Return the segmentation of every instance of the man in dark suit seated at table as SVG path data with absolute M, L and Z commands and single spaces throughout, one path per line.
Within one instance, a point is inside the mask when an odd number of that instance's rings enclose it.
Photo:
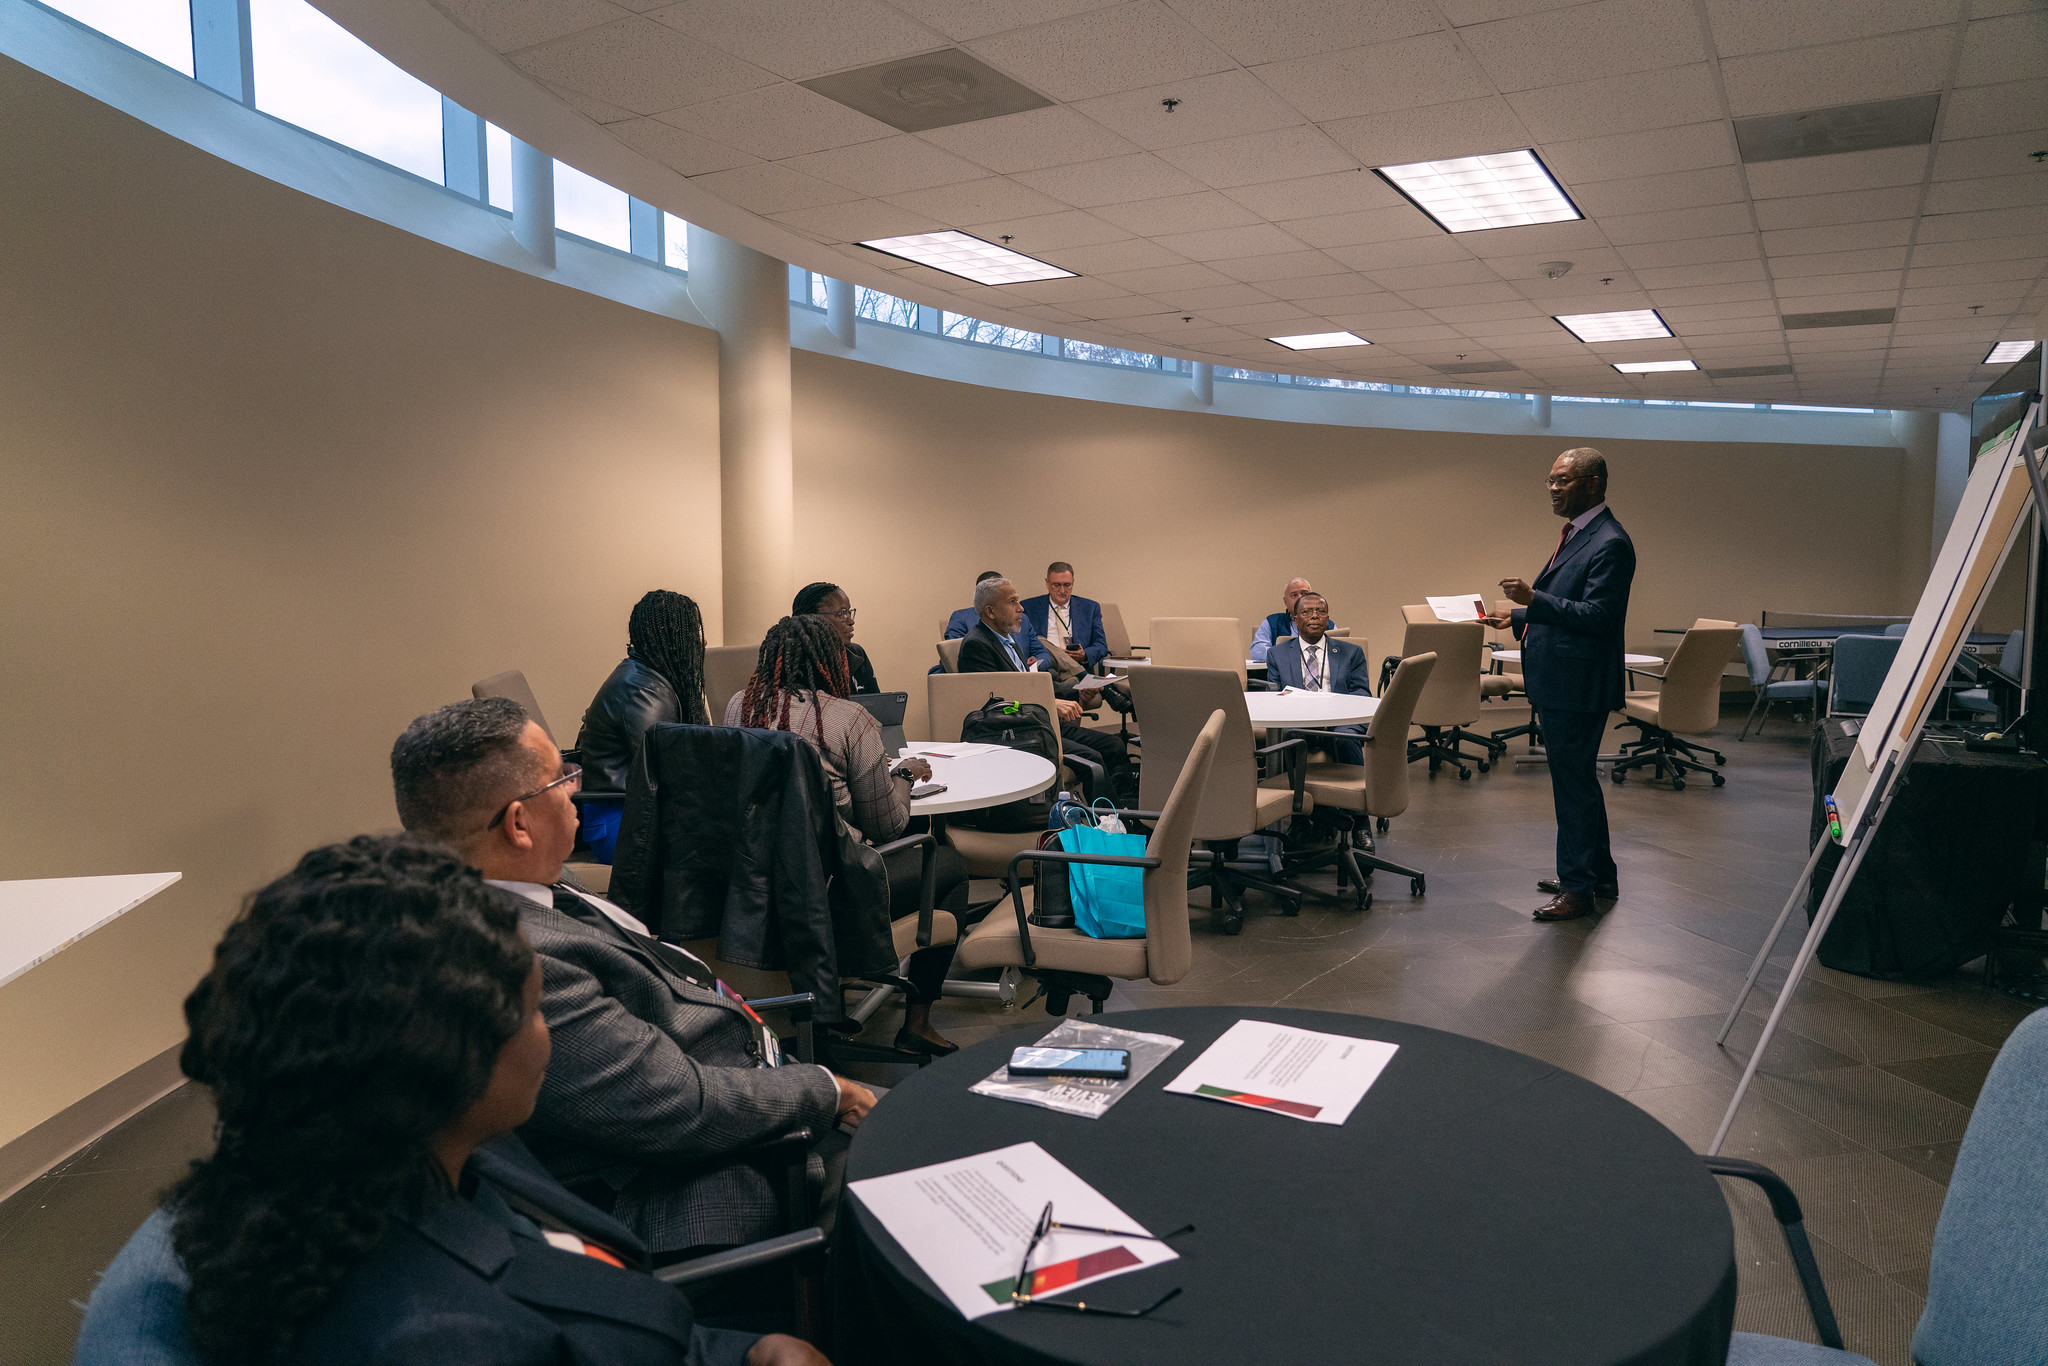
M 574 845 L 578 819 L 571 797 L 578 775 L 542 729 L 509 699 L 454 702 L 413 722 L 393 745 L 391 761 L 397 808 L 406 830 L 447 844 L 490 883 L 519 899 L 520 926 L 540 956 L 543 972 L 542 1009 L 555 1043 L 536 1111 L 520 1136 L 558 1179 L 625 1223 L 664 1261 L 749 1242 L 779 1233 L 777 1192 L 768 1175 L 737 1154 L 802 1128 L 826 1139 L 820 1151 L 843 1158 L 834 1120 L 855 1126 L 876 1101 L 873 1092 L 820 1066 L 781 1060 L 768 1028 L 700 958 L 654 938 L 629 912 L 563 882 L 563 863 Z M 813 1155 L 813 1180 L 825 1181 L 821 1159 Z
M 1016 589 L 1006 578 L 995 578 L 977 584 L 975 596 L 978 622 L 963 639 L 958 668 L 961 673 L 1025 672 L 1025 659 L 1013 640 L 1023 613 Z M 1063 745 L 1086 751 L 1101 764 L 1121 804 L 1135 802 L 1137 786 L 1124 742 L 1114 733 L 1086 728 L 1079 723 L 1082 709 L 1075 686 L 1055 684 L 1054 693 Z
M 1019 651 L 1027 659 L 1027 666 L 1033 661 L 1040 670 L 1052 672 L 1053 662 L 1045 644 L 1029 633 L 1028 625 L 1021 625 L 1012 638 Z M 951 613 L 943 638 L 948 640 L 964 638 L 980 619 L 976 609 L 971 605 Z M 1007 577 L 999 571 L 991 570 L 980 573 L 975 582 L 977 587 L 984 582 Z M 942 672 L 942 666 L 935 666 L 930 672 Z
M 1327 633 L 1330 616 L 1326 600 L 1318 592 L 1306 591 L 1298 596 L 1291 610 L 1292 635 L 1270 648 L 1266 688 L 1271 691 L 1292 690 L 1371 696 L 1370 667 L 1362 647 Z M 1360 739 L 1308 736 L 1310 748 L 1330 753 L 1337 762 L 1356 765 L 1363 763 L 1363 748 Z M 1335 728 L 1339 737 L 1363 736 L 1363 726 L 1352 725 Z
M 1541 717 L 1558 829 L 1555 879 L 1540 880 L 1537 889 L 1554 895 L 1532 915 L 1537 921 L 1572 920 L 1591 913 L 1595 899 L 1618 897 L 1618 869 L 1612 855 L 1597 759 L 1609 712 L 1621 709 L 1625 699 L 1624 627 L 1636 560 L 1631 540 L 1606 505 L 1607 466 L 1601 453 L 1588 446 L 1565 451 L 1554 461 L 1547 482 L 1552 513 L 1567 520 L 1556 549 L 1534 583 L 1508 577 L 1499 584 L 1515 608 L 1483 619 L 1496 630 L 1511 627 L 1523 646 L 1522 670 L 1531 707 Z

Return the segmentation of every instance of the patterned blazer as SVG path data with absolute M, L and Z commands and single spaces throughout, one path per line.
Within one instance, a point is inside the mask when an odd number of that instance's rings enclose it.
M 594 923 L 507 891 L 518 898 L 522 927 L 543 961 L 543 1014 L 553 1035 L 553 1051 L 534 1116 L 520 1132 L 531 1150 L 567 1186 L 601 1179 L 618 1195 L 613 1212 L 657 1253 L 704 1244 L 740 1244 L 775 1234 L 779 1208 L 775 1186 L 755 1165 L 719 1159 L 805 1126 L 822 1135 L 835 1121 L 839 1091 L 827 1068 L 793 1062 L 764 1068 L 757 1028 L 738 1003 L 692 983 L 590 909 Z

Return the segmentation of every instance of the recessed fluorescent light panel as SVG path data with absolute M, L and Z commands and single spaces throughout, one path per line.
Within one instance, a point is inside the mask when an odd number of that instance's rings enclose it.
M 1655 309 L 1646 309 L 1575 315 L 1556 315 L 1553 319 L 1583 342 L 1598 343 L 1653 338 L 1665 338 L 1674 336 Z
M 1532 150 L 1526 149 L 1487 155 L 1376 168 L 1377 173 L 1449 232 L 1453 233 L 1581 219 L 1582 215 Z
M 1076 274 L 958 231 L 948 230 L 865 241 L 859 244 L 875 251 L 921 264 L 986 285 L 1000 285 L 1072 277 Z
M 1373 344 L 1349 331 L 1271 337 L 1267 339 L 1291 350 L 1308 350 L 1369 345 Z
M 2030 340 L 2000 342 L 1993 348 L 1980 364 L 2010 364 L 2022 359 L 2033 350 L 2035 343 Z
M 1614 364 L 1613 368 L 1624 374 L 1632 374 L 1689 371 L 1698 370 L 1697 364 L 1690 360 L 1665 360 L 1659 361 L 1624 362 Z

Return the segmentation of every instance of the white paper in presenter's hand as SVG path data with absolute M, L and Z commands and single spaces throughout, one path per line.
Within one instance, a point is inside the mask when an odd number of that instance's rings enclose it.
M 1033 1141 L 847 1185 L 964 1316 L 971 1319 L 1014 1307 L 1010 1296 L 1024 1251 L 1046 1203 L 1051 1200 L 1056 1221 L 1144 1233 L 1145 1229 Z M 1147 1266 L 1176 1260 L 1178 1255 L 1160 1241 L 1055 1229 L 1040 1241 L 1032 1256 L 1033 1294 L 1071 1299 L 1063 1292 Z
M 1479 620 L 1486 612 L 1483 601 L 1477 593 L 1458 596 L 1428 596 L 1426 601 L 1439 620 L 1450 622 L 1467 622 Z
M 1390 1043 L 1310 1031 L 1267 1022 L 1240 1019 L 1163 1089 L 1168 1092 L 1192 1095 L 1257 1108 L 1311 1122 L 1341 1126 L 1399 1048 Z

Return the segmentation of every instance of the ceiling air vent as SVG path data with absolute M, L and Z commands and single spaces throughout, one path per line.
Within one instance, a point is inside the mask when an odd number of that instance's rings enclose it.
M 1788 364 L 1775 365 L 1710 368 L 1704 372 L 1710 377 L 1717 380 L 1786 375 L 1793 373 L 1793 367 Z
M 947 49 L 912 58 L 894 60 L 803 82 L 806 88 L 906 132 L 920 132 L 1050 106 L 1053 102 L 957 49 Z
M 1781 325 L 1786 330 L 1882 325 L 1889 325 L 1894 321 L 1895 309 L 1881 308 L 1788 315 L 1781 316 Z
M 1937 93 L 1884 101 L 1739 119 L 1734 124 L 1742 162 L 1753 163 L 1930 143 L 1940 98 Z
M 1515 363 L 1498 360 L 1494 361 L 1457 363 L 1432 366 L 1431 368 L 1438 373 L 1448 375 L 1474 375 L 1517 371 L 1521 368 Z

